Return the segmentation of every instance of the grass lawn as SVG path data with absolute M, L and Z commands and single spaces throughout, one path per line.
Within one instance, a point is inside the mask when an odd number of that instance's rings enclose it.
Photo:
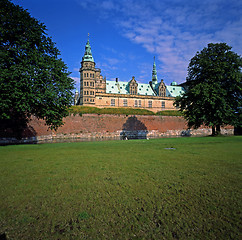
M 241 217 L 242 203 L 241 185 L 242 181 L 242 137 L 204 137 L 202 138 L 178 138 L 147 140 L 88 142 L 8 146 L 0 147 L 0 234 L 6 234 L 8 239 L 112 239 L 241 239 L 242 225 Z
M 80 115 L 89 113 L 90 114 L 119 114 L 132 115 L 153 115 L 172 116 L 182 116 L 182 113 L 176 110 L 165 110 L 155 113 L 151 111 L 146 109 L 132 108 L 126 107 L 128 108 L 122 108 L 124 107 L 118 108 L 101 108 L 85 106 L 75 105 L 76 106 L 71 106 L 68 111 L 69 111 L 69 114 L 74 114 L 74 115 L 78 114 Z

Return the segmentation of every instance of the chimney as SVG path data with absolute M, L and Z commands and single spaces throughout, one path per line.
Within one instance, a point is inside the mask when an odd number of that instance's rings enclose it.
M 118 82 L 118 78 L 116 78 L 116 82 Z

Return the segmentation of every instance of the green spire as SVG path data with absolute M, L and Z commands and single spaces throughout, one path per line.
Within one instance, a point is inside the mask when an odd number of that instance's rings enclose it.
M 152 82 L 157 82 L 158 81 L 157 76 L 156 66 L 155 61 L 155 57 L 154 55 L 154 60 L 152 74 Z
M 92 56 L 90 43 L 89 40 L 89 32 L 88 35 L 88 40 L 85 47 L 85 53 L 82 59 L 82 61 L 87 61 L 94 62 L 94 60 Z

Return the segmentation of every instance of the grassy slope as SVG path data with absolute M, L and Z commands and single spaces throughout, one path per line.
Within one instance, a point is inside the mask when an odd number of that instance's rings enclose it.
M 116 114 L 135 115 L 154 115 L 173 116 L 182 116 L 181 112 L 172 110 L 169 110 L 161 111 L 155 114 L 155 113 L 146 109 L 132 108 L 123 108 L 125 107 L 119 108 L 102 108 L 83 106 L 73 106 L 69 109 L 69 113 L 72 114 L 83 114 L 87 113 L 104 114 Z
M 10 239 L 182 239 L 239 239 L 241 230 L 241 184 L 242 180 L 241 171 L 241 137 L 206 137 L 202 138 L 189 138 L 119 141 L 70 143 L 9 146 L 0 148 L 0 233 L 5 232 Z M 177 148 L 174 150 L 164 149 L 171 147 Z

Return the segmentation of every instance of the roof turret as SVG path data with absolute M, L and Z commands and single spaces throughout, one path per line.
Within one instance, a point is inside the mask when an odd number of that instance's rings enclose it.
M 171 86 L 177 86 L 177 82 L 173 81 L 171 84 Z
M 154 55 L 154 60 L 152 74 L 152 82 L 155 83 L 153 82 L 157 83 L 158 79 L 157 78 L 157 74 L 155 61 L 155 57 Z
M 94 62 L 94 60 L 92 56 L 90 43 L 89 40 L 89 33 L 88 36 L 88 40 L 85 47 L 85 53 L 82 59 L 83 62 L 88 62 L 86 61 L 93 62 Z

